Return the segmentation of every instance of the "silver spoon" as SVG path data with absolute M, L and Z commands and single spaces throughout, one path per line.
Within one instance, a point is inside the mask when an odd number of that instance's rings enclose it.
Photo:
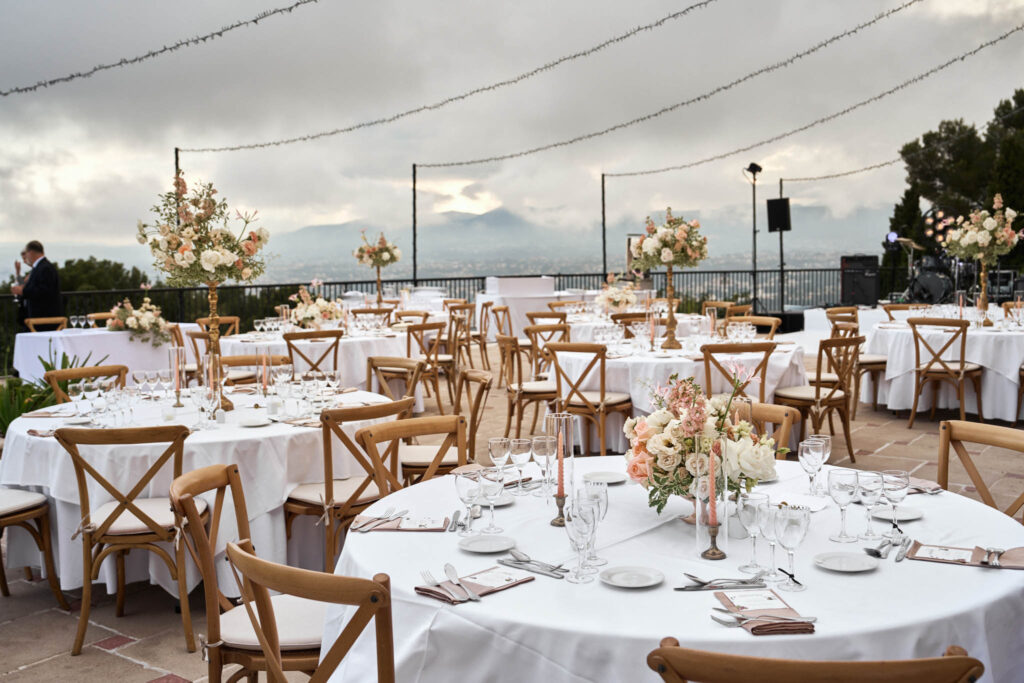
M 883 559 L 887 556 L 892 544 L 891 540 L 886 539 L 876 548 L 864 548 L 865 553 L 872 557 Z
M 534 564 L 540 567 L 553 571 L 559 571 L 568 572 L 568 569 L 563 568 L 563 564 L 555 565 L 534 560 L 525 553 L 513 547 L 509 552 L 519 562 Z

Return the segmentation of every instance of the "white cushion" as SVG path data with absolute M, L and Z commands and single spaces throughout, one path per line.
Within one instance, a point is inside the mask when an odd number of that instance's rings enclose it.
M 239 370 L 229 370 L 226 375 L 225 379 L 234 382 L 243 381 L 256 378 L 256 374 L 255 371 Z
M 281 650 L 300 650 L 321 648 L 327 604 L 285 594 L 271 596 Z M 224 644 L 233 647 L 250 650 L 261 650 L 262 648 L 257 638 L 245 606 L 238 606 L 220 615 L 221 639 Z M 258 611 L 254 602 L 250 604 L 258 620 Z
M 979 370 L 981 366 L 975 363 L 965 362 L 963 369 L 965 373 Z M 945 368 L 937 362 L 929 368 L 929 372 L 934 373 L 946 373 Z M 945 362 L 953 372 L 957 372 L 959 369 L 959 361 L 951 360 L 946 360 Z M 925 363 L 918 367 L 920 370 L 924 370 L 929 364 Z
M 174 527 L 174 517 L 170 500 L 168 497 L 134 499 L 134 504 L 161 527 L 168 529 Z M 109 535 L 122 535 L 146 533 L 152 533 L 152 529 L 141 520 L 129 509 L 124 509 L 116 520 L 105 533 Z M 114 511 L 118 504 L 118 501 L 109 501 L 90 513 L 90 518 L 97 527 L 105 521 Z M 205 511 L 207 506 L 206 501 L 200 498 L 194 498 L 200 514 Z
M 437 354 L 437 362 L 441 363 L 452 362 L 453 358 L 452 354 Z M 424 361 L 428 360 L 426 355 L 421 354 L 418 356 L 418 360 Z
M 817 388 L 812 385 L 799 386 L 782 388 L 776 390 L 775 397 L 785 399 L 805 401 L 815 401 Z M 844 395 L 844 391 L 835 391 L 830 398 L 837 401 L 843 399 Z M 829 396 L 830 389 L 822 388 L 819 396 L 823 399 Z
M 195 363 L 186 363 L 184 366 L 184 372 L 189 373 L 198 372 L 198 365 Z
M 887 362 L 887 356 L 875 354 L 860 354 L 858 358 L 859 365 L 878 364 L 882 364 Z
M 629 393 L 609 392 L 605 391 L 605 405 L 611 405 L 626 402 L 632 400 Z M 582 391 L 581 393 L 586 400 L 595 405 L 600 402 L 600 391 Z M 576 394 L 573 394 L 573 399 L 569 401 L 569 405 L 583 405 Z
M 426 467 L 432 462 L 438 451 L 440 444 L 407 444 L 403 442 L 399 447 L 399 459 L 402 465 Z M 441 464 L 454 466 L 458 464 L 458 449 L 453 444 L 444 455 Z
M 517 342 L 520 347 L 532 347 L 532 341 L 528 338 L 518 338 Z
M 522 383 L 521 390 L 519 383 L 513 383 L 508 386 L 511 391 L 521 391 L 524 393 L 553 393 L 557 390 L 554 382 L 546 381 L 527 381 Z
M 0 488 L 0 516 L 6 515 L 27 510 L 40 505 L 46 503 L 47 499 L 43 494 L 35 492 L 17 489 Z
M 839 379 L 838 374 L 831 372 L 820 372 L 820 379 L 822 384 L 833 384 L 838 383 Z M 812 375 L 811 382 L 815 382 L 817 378 Z
M 301 484 L 291 491 L 288 497 L 301 502 L 316 505 L 321 505 L 327 500 L 324 494 L 325 486 L 323 482 Z M 362 475 L 343 479 L 334 479 L 333 484 L 334 500 L 336 504 L 345 503 L 365 479 Z M 379 491 L 375 482 L 370 482 L 356 503 L 369 502 L 379 498 Z

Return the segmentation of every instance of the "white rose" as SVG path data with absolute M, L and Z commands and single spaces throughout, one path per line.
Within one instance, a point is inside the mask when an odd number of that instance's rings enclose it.
M 194 251 L 188 249 L 183 255 L 184 260 L 187 265 L 191 265 L 195 262 L 196 258 Z
M 651 437 L 647 442 L 646 447 L 649 453 L 656 457 L 673 453 L 675 451 L 675 447 L 669 435 L 665 433 L 658 433 Z
M 149 319 L 144 317 L 139 320 L 138 326 L 143 330 L 147 330 L 150 328 L 151 324 Z
M 203 269 L 212 273 L 221 262 L 221 256 L 217 251 L 211 250 L 205 250 L 200 257 L 200 262 Z
M 138 321 L 133 317 L 128 317 L 125 322 L 128 327 L 134 329 L 138 327 Z
M 768 443 L 754 443 L 746 439 L 742 441 L 744 446 L 736 452 L 738 469 L 736 474 L 729 474 L 731 479 L 738 480 L 740 473 L 748 478 L 760 481 L 771 479 L 775 476 L 775 454 L 773 446 Z
M 1007 221 L 1013 221 L 1018 213 L 1011 208 L 1006 208 L 1004 212 L 1005 217 Z
M 646 255 L 652 256 L 657 254 L 660 248 L 660 246 L 657 240 L 652 238 L 648 238 L 643 241 L 642 250 Z
M 959 228 L 954 230 L 949 233 L 949 239 L 954 242 L 959 242 L 962 236 L 962 232 Z
M 638 419 L 631 417 L 625 421 L 623 428 L 623 432 L 628 440 L 631 440 L 635 438 L 635 426 Z
M 390 260 L 391 254 L 387 251 L 382 251 L 380 257 L 382 261 L 386 261 Z
M 670 263 L 673 259 L 673 253 L 671 249 L 667 248 L 663 248 L 661 252 L 661 261 L 664 263 Z
M 674 450 L 669 452 L 664 452 L 657 457 L 657 464 L 662 470 L 671 471 L 678 467 L 682 460 L 681 456 L 677 450 Z
M 651 431 L 655 433 L 663 431 L 665 427 L 674 417 L 670 411 L 663 409 L 659 409 L 646 418 L 646 422 Z
M 988 245 L 991 241 L 991 233 L 987 232 L 978 232 L 976 240 L 979 247 L 984 247 Z
M 962 237 L 961 243 L 965 245 L 970 245 L 976 243 L 978 238 L 977 232 L 973 231 L 967 231 L 963 238 Z
M 996 229 L 997 223 L 994 218 L 988 217 L 983 221 L 982 225 L 985 229 L 990 231 Z
M 640 254 L 641 244 L 643 238 L 635 237 L 631 239 L 630 247 L 630 251 L 634 259 L 639 258 Z

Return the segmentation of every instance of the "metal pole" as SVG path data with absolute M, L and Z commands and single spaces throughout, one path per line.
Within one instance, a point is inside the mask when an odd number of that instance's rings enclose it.
M 601 207 L 602 229 L 602 273 L 607 274 L 608 270 L 607 255 L 606 210 L 605 179 L 605 174 L 601 173 Z
M 175 174 L 176 178 L 180 172 L 180 148 L 176 147 L 174 149 L 174 158 Z
M 417 177 L 417 167 L 414 162 L 412 165 L 412 226 L 413 252 L 413 282 L 414 286 L 418 285 L 417 258 L 417 193 L 416 189 Z
M 752 213 L 753 219 L 752 223 L 753 227 L 752 240 L 753 238 L 752 255 L 752 263 L 753 267 L 752 276 L 752 283 L 753 287 L 752 296 L 752 312 L 756 314 L 758 310 L 757 283 L 757 241 L 756 237 L 757 233 L 756 220 L 756 173 L 752 173 Z
M 783 246 L 783 230 L 779 229 L 779 252 L 780 274 L 780 313 L 785 313 L 785 280 Z M 779 178 L 779 199 L 783 198 L 783 179 Z

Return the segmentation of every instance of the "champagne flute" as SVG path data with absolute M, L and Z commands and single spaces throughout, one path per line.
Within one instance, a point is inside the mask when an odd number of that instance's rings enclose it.
M 584 499 L 596 501 L 597 505 L 594 530 L 591 536 L 591 541 L 586 561 L 589 566 L 594 567 L 608 564 L 608 560 L 597 555 L 595 549 L 597 528 L 606 515 L 608 508 L 608 486 L 606 482 L 600 481 L 584 481 Z
M 798 460 L 801 466 L 809 478 L 809 495 L 816 495 L 815 481 L 818 471 L 821 469 L 823 461 L 823 448 L 820 441 L 813 441 L 809 439 L 801 442 L 798 447 Z
M 869 471 L 859 471 L 857 475 L 859 499 L 866 511 L 866 531 L 858 536 L 859 539 L 871 541 L 879 539 L 880 535 L 874 532 L 872 528 L 872 514 L 874 506 L 877 505 L 882 494 L 883 480 L 882 476 L 879 472 Z
M 758 526 L 762 534 L 769 544 L 770 552 L 770 561 L 768 573 L 763 576 L 766 583 L 776 583 L 783 580 L 783 576 L 776 567 L 775 550 L 776 545 L 775 516 L 779 510 L 779 506 L 766 503 L 757 506 L 757 514 Z
M 551 494 L 551 472 L 556 446 L 556 439 L 552 436 L 537 436 L 532 439 L 533 456 L 535 461 L 540 466 L 543 476 L 542 486 L 533 492 L 534 497 L 549 497 Z
M 751 537 L 752 541 L 751 559 L 747 564 L 739 567 L 739 571 L 751 574 L 757 574 L 764 569 L 757 562 L 757 539 L 761 532 L 760 517 L 757 508 L 768 505 L 768 495 L 763 493 L 746 492 L 740 494 L 738 501 L 738 516 L 741 523 Z
M 577 562 L 575 570 L 566 575 L 566 580 L 571 583 L 588 583 L 594 580 L 593 575 L 585 572 L 585 558 L 590 539 L 596 526 L 597 510 L 597 502 L 583 498 L 576 498 L 566 511 L 565 528 L 571 544 L 577 554 Z
M 488 534 L 496 534 L 500 533 L 504 530 L 495 524 L 494 507 L 495 503 L 504 491 L 504 469 L 497 466 L 480 471 L 480 480 L 483 497 L 489 505 L 490 511 L 490 521 L 487 527 L 483 529 L 483 533 Z
M 808 508 L 800 506 L 785 506 L 778 509 L 775 515 L 774 525 L 776 538 L 787 552 L 789 563 L 789 578 L 778 586 L 783 590 L 790 591 L 803 591 L 806 587 L 794 580 L 795 573 L 794 560 L 795 551 L 804 539 L 809 525 L 810 513 Z
M 828 491 L 834 502 L 839 506 L 841 515 L 841 528 L 838 534 L 834 534 L 829 537 L 831 541 L 841 543 L 849 543 L 856 542 L 856 537 L 849 535 L 846 529 L 846 513 L 848 505 L 853 501 L 857 494 L 857 484 L 858 480 L 857 471 L 843 468 L 832 468 L 828 474 Z
M 828 463 L 830 459 L 832 447 L 832 439 L 831 435 L 825 434 L 812 434 L 806 437 L 806 441 L 819 442 L 821 445 L 822 456 L 821 460 L 822 464 Z M 815 495 L 824 495 L 824 492 L 816 476 L 815 481 Z
M 883 470 L 882 474 L 883 480 L 883 495 L 892 507 L 892 519 L 893 529 L 884 536 L 892 539 L 894 543 L 901 541 L 902 535 L 898 528 L 897 517 L 897 505 L 903 501 L 908 493 L 909 485 L 909 472 L 901 470 Z
M 524 468 L 529 462 L 532 456 L 531 447 L 531 439 L 525 438 L 520 439 L 513 439 L 510 441 L 509 452 L 512 463 L 518 471 L 519 477 L 517 486 L 512 494 L 518 496 L 528 495 L 528 492 L 523 488 L 522 481 L 524 474 Z
M 463 536 L 467 536 L 471 535 L 472 511 L 473 507 L 478 501 L 482 493 L 481 479 L 476 472 L 466 472 L 464 473 L 456 473 L 455 478 L 455 485 L 457 494 L 461 501 L 466 506 L 465 521 L 463 527 L 459 530 L 458 535 Z

